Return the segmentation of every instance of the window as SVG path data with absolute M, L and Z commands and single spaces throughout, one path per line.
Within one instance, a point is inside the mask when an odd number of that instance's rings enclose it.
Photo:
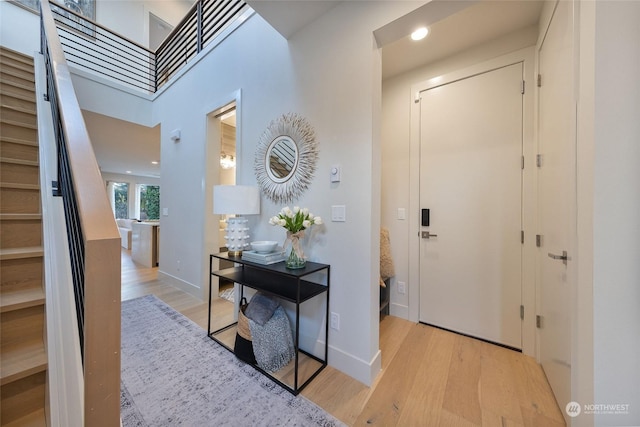
M 140 185 L 140 220 L 158 220 L 159 216 L 160 186 Z
M 129 183 L 113 183 L 114 201 L 115 219 L 129 219 L 128 199 Z

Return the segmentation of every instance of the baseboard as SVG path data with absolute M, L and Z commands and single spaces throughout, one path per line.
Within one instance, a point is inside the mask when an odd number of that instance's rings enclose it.
M 408 306 L 395 303 L 391 303 L 390 306 L 390 315 L 408 320 L 409 318 L 409 308 Z
M 379 349 L 375 356 L 368 362 L 352 355 L 332 346 L 329 346 L 329 355 L 328 359 L 329 365 L 361 382 L 369 388 L 374 382 L 381 370 L 381 352 Z
M 190 283 L 169 274 L 165 272 L 158 270 L 158 279 L 193 296 L 201 300 L 203 299 L 203 290 L 200 288 Z

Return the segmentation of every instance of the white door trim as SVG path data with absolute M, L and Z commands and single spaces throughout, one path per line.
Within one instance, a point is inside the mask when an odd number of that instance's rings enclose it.
M 419 233 L 420 227 L 420 183 L 420 105 L 415 101 L 420 92 L 495 69 L 521 62 L 524 66 L 525 89 L 523 115 L 523 152 L 525 159 L 525 168 L 523 174 L 523 226 L 525 233 L 522 268 L 523 273 L 522 290 L 522 299 L 525 309 L 522 336 L 522 349 L 524 354 L 535 356 L 535 261 L 536 253 L 535 240 L 537 199 L 536 192 L 534 105 L 534 69 L 535 45 L 484 62 L 412 85 L 411 90 L 411 107 L 409 208 L 409 282 L 408 286 L 409 302 L 409 320 L 417 322 L 419 317 L 420 269 L 419 259 L 420 243 Z

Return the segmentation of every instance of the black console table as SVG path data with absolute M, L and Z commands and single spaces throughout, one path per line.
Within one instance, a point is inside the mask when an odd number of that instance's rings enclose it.
M 308 262 L 304 268 L 293 270 L 287 269 L 284 262 L 268 265 L 264 265 L 244 260 L 239 257 L 230 257 L 227 252 L 210 255 L 209 300 L 208 323 L 208 336 L 232 352 L 237 322 L 232 323 L 216 330 L 212 331 L 212 301 L 216 296 L 211 296 L 212 286 L 212 280 L 214 276 L 240 284 L 241 299 L 244 294 L 245 286 L 296 304 L 294 338 L 295 356 L 293 361 L 286 367 L 275 373 L 270 373 L 253 364 L 254 368 L 266 375 L 287 390 L 296 395 L 327 366 L 330 273 L 330 265 Z M 300 318 L 300 305 L 306 301 L 325 294 L 326 304 L 324 357 L 318 357 L 300 348 L 299 336 Z M 214 259 L 235 263 L 233 267 L 214 271 Z M 326 284 L 318 283 L 308 276 L 322 276 L 324 271 L 326 275 Z M 300 372 L 301 361 L 305 367 L 304 374 Z

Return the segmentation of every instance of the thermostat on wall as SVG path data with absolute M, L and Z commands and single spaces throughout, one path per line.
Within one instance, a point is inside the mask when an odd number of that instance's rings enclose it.
M 331 167 L 330 175 L 331 179 L 331 182 L 340 182 L 341 178 L 341 166 L 339 165 L 335 165 Z

